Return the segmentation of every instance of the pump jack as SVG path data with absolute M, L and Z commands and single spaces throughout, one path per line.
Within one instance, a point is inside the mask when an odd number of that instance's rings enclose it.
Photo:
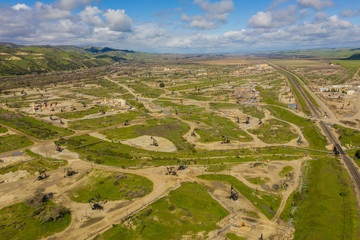
M 49 177 L 46 173 L 46 169 L 42 170 L 40 173 L 39 171 L 39 175 L 37 179 L 40 181 Z
M 99 194 L 97 195 L 93 198 L 89 199 L 88 202 L 92 210 L 103 210 L 103 208 L 102 204 L 104 204 L 108 201 L 104 201 L 101 203 L 100 204 L 101 198 L 100 194 Z

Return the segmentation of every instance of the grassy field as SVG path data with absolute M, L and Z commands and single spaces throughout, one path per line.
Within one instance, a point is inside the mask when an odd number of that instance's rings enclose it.
M 346 147 L 346 148 L 350 148 L 359 147 L 360 145 L 360 131 L 348 128 L 335 124 L 334 127 L 339 135 L 339 141 L 342 143 L 340 144 Z
M 290 127 L 292 127 L 288 123 L 274 119 L 269 119 L 259 127 L 255 129 L 251 129 L 248 131 L 258 136 L 259 139 L 266 143 L 286 143 L 298 137 L 298 135 L 292 131 Z
M 249 187 L 234 177 L 233 176 L 225 175 L 217 174 L 219 175 L 202 175 L 197 177 L 205 180 L 216 181 L 220 181 L 225 182 L 233 186 L 241 194 L 245 197 L 256 207 L 269 219 L 273 218 L 276 213 L 278 208 L 280 205 L 281 199 L 279 196 L 261 191 L 256 190 Z
M 119 114 L 96 118 L 86 119 L 71 121 L 70 124 L 70 128 L 76 130 L 87 130 L 98 129 L 107 127 L 115 125 L 124 124 L 126 120 L 130 121 L 136 118 L 136 117 L 140 117 L 142 114 L 138 112 L 130 111 L 130 112 Z
M 24 116 L 20 114 L 8 111 L 0 108 L 0 123 L 16 129 L 37 138 L 47 140 L 70 135 L 74 133 L 73 131 L 66 129 L 54 126 L 52 124 L 43 122 L 30 117 Z
M 147 120 L 145 125 L 137 125 L 121 128 L 111 129 L 100 132 L 105 135 L 108 139 L 113 140 L 119 140 L 133 138 L 143 135 L 148 135 L 162 137 L 169 139 L 176 147 L 178 151 L 193 151 L 193 146 L 188 143 L 182 136 L 190 129 L 188 125 L 181 121 L 177 119 L 169 118 L 163 119 L 153 119 Z
M 169 101 L 165 101 L 157 100 L 152 102 L 164 108 L 169 108 L 171 109 L 170 112 L 176 112 L 180 114 L 188 114 L 200 112 L 204 112 L 205 110 L 205 108 L 194 105 L 189 105 L 177 104 L 173 102 Z
M 33 142 L 28 139 L 24 136 L 14 135 L 2 135 L 4 136 L 0 136 L 0 153 L 2 152 L 6 152 L 29 146 L 33 144 Z
M 280 171 L 279 176 L 283 178 L 290 175 L 290 174 L 293 170 L 293 167 L 291 166 L 286 166 Z
M 331 158 L 324 158 L 311 161 L 308 175 L 308 182 L 306 191 L 303 191 L 303 195 L 295 215 L 295 240 L 300 240 L 304 239 L 309 240 L 327 239 L 328 240 L 349 239 L 353 240 L 358 239 L 359 223 L 359 219 L 356 201 L 348 173 L 342 167 L 338 159 Z
M 71 215 L 69 211 L 56 205 L 50 201 L 44 203 L 39 206 L 33 207 L 29 206 L 25 203 L 19 203 L 0 209 L 0 238 L 10 240 L 26 240 L 41 239 L 63 230 L 71 223 Z
M 146 195 L 152 191 L 153 187 L 153 183 L 149 180 L 143 177 L 137 175 L 131 174 L 120 173 L 105 171 L 97 169 L 92 169 L 83 179 L 80 184 L 72 191 L 71 196 L 71 200 L 78 202 L 87 203 L 89 199 L 94 197 L 99 194 L 100 194 L 102 198 L 111 201 L 119 200 L 123 199 L 130 200 L 134 198 L 142 197 Z
M 88 82 L 91 83 L 96 84 L 99 86 L 94 86 L 90 88 L 83 88 L 76 90 L 74 90 L 74 92 L 78 92 L 87 95 L 89 95 L 101 98 L 110 98 L 116 96 L 118 96 L 118 94 L 123 94 L 128 92 L 122 87 L 110 81 L 103 79 L 97 79 L 94 81 Z
M 227 233 L 226 236 L 227 239 L 230 240 L 245 240 L 245 238 L 237 236 L 236 234 L 232 233 Z
M 349 79 L 353 77 L 356 72 L 360 67 L 360 60 L 337 60 L 332 62 L 332 63 L 341 65 L 341 66 L 348 70 L 349 75 L 347 79 Z
M 61 118 L 70 119 L 75 119 L 82 118 L 88 115 L 98 113 L 102 110 L 103 110 L 106 112 L 108 110 L 107 107 L 99 106 L 94 106 L 86 110 L 76 111 L 70 112 L 66 112 L 57 114 L 55 115 Z
M 265 117 L 265 115 L 263 111 L 258 107 L 249 105 L 238 104 L 226 103 L 210 103 L 210 105 L 211 109 L 218 110 L 225 109 L 223 108 L 236 109 L 240 109 L 243 113 L 251 116 L 257 118 L 261 119 Z
M 266 177 L 264 178 L 259 177 L 256 177 L 252 178 L 246 178 L 247 181 L 253 184 L 260 185 L 266 184 L 269 180 L 270 182 L 270 179 Z
M 281 108 L 273 106 L 266 106 L 267 109 L 276 117 L 282 120 L 287 121 L 296 125 L 301 128 L 301 130 L 304 136 L 308 142 L 309 144 L 309 148 L 320 149 L 325 149 L 327 142 L 326 138 L 321 134 L 319 130 L 310 119 L 305 119 L 307 118 L 300 117 L 291 112 Z
M 207 166 L 205 171 L 210 172 L 220 172 L 225 170 L 229 167 L 228 166 L 227 164 L 212 164 L 214 165 L 209 165 Z
M 0 133 L 6 133 L 8 131 L 7 128 L 0 126 Z
M 155 202 L 145 209 L 136 214 L 132 219 L 133 227 L 129 229 L 122 224 L 115 225 L 110 229 L 96 239 L 98 240 L 102 239 L 107 240 L 107 239 L 148 240 L 181 239 L 186 235 L 192 239 L 198 239 L 195 234 L 202 232 L 201 238 L 206 238 L 208 232 L 217 229 L 216 223 L 228 215 L 228 212 L 207 193 L 205 187 L 195 183 L 183 183 L 181 187 L 171 192 L 166 196 Z
M 297 192 L 295 191 L 291 193 L 287 200 L 282 212 L 281 213 L 279 217 L 283 220 L 287 222 L 291 216 L 292 217 L 293 217 L 291 213 L 292 208 L 293 204 L 293 203 L 295 199 L 295 196 L 299 196 Z M 295 203 L 294 204 L 297 202 L 295 200 Z M 295 204 L 294 206 L 296 206 Z
M 138 82 L 134 84 L 130 84 L 129 86 L 144 97 L 149 98 L 157 98 L 162 94 L 164 93 L 164 90 L 160 89 L 153 88 L 140 82 Z
M 232 121 L 227 118 L 221 117 L 214 114 L 208 113 L 204 113 L 202 114 L 198 114 L 182 116 L 181 118 L 185 120 L 205 123 L 209 127 L 205 129 L 198 129 L 194 130 L 201 136 L 200 142 L 213 142 L 222 140 L 222 136 L 226 136 L 230 139 L 246 142 L 253 140 L 251 136 L 244 131 L 238 128 Z
M 25 170 L 29 172 L 31 174 L 35 174 L 35 173 L 45 169 L 48 171 L 54 170 L 58 168 L 67 164 L 66 160 L 55 159 L 42 157 L 43 156 L 34 153 L 29 150 L 25 150 L 25 154 L 31 157 L 31 160 L 23 162 L 18 162 L 14 164 L 8 165 L 4 167 L 0 168 L 0 175 L 3 174 L 20 170 Z

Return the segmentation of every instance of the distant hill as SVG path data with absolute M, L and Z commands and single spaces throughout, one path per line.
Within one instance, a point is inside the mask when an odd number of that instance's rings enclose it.
M 106 47 L 102 48 L 92 47 L 84 47 L 84 48 L 66 45 L 62 46 L 37 45 L 29 46 L 19 45 L 11 43 L 1 42 L 0 45 L 0 76 L 15 75 L 21 75 L 33 73 L 43 73 L 55 71 L 66 71 L 101 66 L 112 64 L 117 62 L 132 61 L 141 61 L 153 59 L 155 54 L 151 54 L 126 50 L 119 50 Z
M 277 57 L 290 57 L 288 56 L 303 58 L 319 58 L 340 59 L 347 59 L 354 55 L 359 54 L 360 54 L 360 48 L 335 48 L 331 49 L 318 49 L 298 50 L 278 51 L 274 51 L 262 53 L 259 54 L 262 54 L 269 55 Z

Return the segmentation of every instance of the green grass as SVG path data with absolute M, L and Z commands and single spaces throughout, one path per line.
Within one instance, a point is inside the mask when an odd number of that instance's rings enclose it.
M 300 104 L 302 110 L 306 115 L 310 115 L 311 113 L 305 101 L 301 95 L 299 91 L 296 87 L 292 80 L 291 80 L 289 75 L 292 74 L 287 72 L 285 75 L 288 79 L 288 83 L 289 82 L 296 97 Z M 296 78 L 296 76 L 293 77 Z M 297 81 L 296 79 L 295 81 Z
M 291 213 L 292 208 L 294 200 L 295 200 L 295 196 L 300 196 L 298 195 L 300 194 L 295 191 L 291 193 L 287 200 L 282 212 L 281 213 L 279 217 L 286 222 L 291 218 L 289 217 L 293 217 Z
M 338 159 L 330 158 L 324 158 L 310 161 L 310 167 L 307 175 L 308 179 L 307 187 L 303 194 L 302 198 L 295 213 L 294 223 L 295 227 L 295 240 L 300 240 L 304 239 L 309 240 L 325 239 L 329 240 L 348 239 L 358 239 L 359 223 L 359 219 L 356 200 L 348 173 L 341 165 Z
M 136 125 L 127 127 L 105 130 L 100 133 L 104 134 L 109 140 L 120 140 L 138 137 L 144 135 L 148 135 L 162 137 L 166 138 L 172 142 L 176 147 L 178 151 L 193 151 L 193 146 L 188 143 L 182 136 L 190 129 L 188 125 L 181 121 L 177 119 L 169 118 L 163 119 L 153 119 L 147 120 L 145 125 Z
M 0 126 L 0 133 L 4 133 L 8 132 L 8 129 L 4 127 Z
M 87 119 L 76 120 L 69 123 L 70 124 L 70 128 L 76 130 L 90 130 L 104 128 L 115 125 L 124 124 L 126 120 L 130 121 L 136 118 L 141 116 L 141 113 L 133 111 L 130 111 L 126 113 L 117 114 L 103 117 Z
M 0 153 L 2 152 L 6 152 L 29 146 L 33 144 L 33 142 L 28 139 L 24 136 L 14 135 L 2 135 L 4 136 L 0 136 Z
M 26 150 L 24 153 L 32 158 L 29 161 L 19 162 L 0 168 L 0 175 L 11 172 L 14 172 L 19 170 L 23 170 L 27 171 L 31 174 L 34 174 L 45 169 L 48 171 L 51 171 L 56 169 L 67 164 L 66 160 L 47 158 L 32 152 L 30 150 Z
M 198 114 L 182 116 L 181 118 L 185 120 L 192 121 L 197 121 L 202 122 L 209 126 L 208 128 L 200 129 L 194 129 L 201 137 L 200 142 L 210 142 L 221 141 L 223 135 L 227 137 L 231 140 L 236 140 L 246 142 L 253 140 L 251 136 L 241 129 L 236 126 L 230 119 L 218 116 L 214 114 L 210 113 L 201 113 L 203 114 Z
M 245 238 L 237 236 L 236 234 L 232 233 L 227 233 L 226 236 L 227 239 L 232 240 L 245 240 Z
M 287 176 L 289 176 L 289 174 L 293 171 L 293 167 L 291 166 L 286 166 L 280 171 L 279 176 L 283 178 Z
M 73 131 L 67 129 L 54 126 L 52 124 L 43 122 L 30 117 L 25 116 L 21 114 L 8 111 L 4 110 L 5 109 L 0 109 L 0 123 L 1 123 L 37 138 L 46 140 L 51 139 L 57 138 L 70 135 L 74 133 Z
M 309 148 L 317 149 L 321 149 L 324 150 L 327 143 L 327 141 L 325 137 L 321 134 L 319 130 L 310 119 L 305 119 L 307 118 L 300 117 L 293 113 L 287 110 L 274 106 L 265 106 L 272 114 L 274 116 L 282 120 L 287 121 L 294 124 L 300 128 L 304 136 L 308 142 L 309 144 Z
M 153 187 L 153 183 L 149 180 L 143 177 L 133 174 L 113 172 L 105 171 L 97 169 L 93 169 L 83 178 L 80 184 L 72 191 L 71 196 L 71 200 L 78 202 L 87 203 L 89 199 L 94 197 L 99 194 L 100 194 L 102 198 L 111 201 L 119 200 L 123 199 L 130 200 L 134 198 L 142 197 L 148 194 L 152 191 Z
M 76 90 L 74 90 L 74 92 L 78 92 L 83 94 L 88 95 L 94 96 L 102 98 L 110 98 L 116 96 L 118 95 L 116 94 L 123 94 L 128 92 L 122 87 L 110 81 L 103 79 L 97 79 L 92 83 L 94 83 L 100 86 L 98 86 L 89 88 L 83 88 Z
M 253 178 L 246 178 L 247 181 L 253 184 L 260 185 L 262 185 L 268 182 L 269 180 L 270 182 L 270 179 L 266 177 L 264 178 L 259 177 L 255 177 Z
M 228 215 L 228 212 L 207 193 L 205 187 L 195 183 L 182 183 L 181 187 L 169 193 L 169 195 L 162 198 L 155 202 L 145 209 L 136 214 L 132 218 L 133 227 L 127 228 L 122 224 L 116 225 L 95 239 L 125 239 L 129 240 L 133 239 L 140 240 L 182 239 L 184 235 L 190 236 L 194 239 L 198 239 L 195 235 L 199 232 L 204 232 L 203 238 L 206 238 L 208 232 L 217 229 L 216 223 Z
M 156 89 L 144 84 L 140 82 L 138 82 L 134 84 L 130 84 L 130 87 L 136 91 L 136 92 L 140 93 L 143 97 L 150 98 L 157 98 L 162 94 L 164 93 L 164 90 L 160 89 Z
M 346 147 L 346 148 L 350 148 L 359 147 L 360 145 L 360 131 L 349 128 L 348 128 L 335 124 L 334 127 L 339 135 L 339 141 L 342 143 L 340 144 Z
M 205 171 L 210 172 L 220 172 L 226 170 L 228 166 L 227 164 L 215 164 L 207 166 Z
M 51 202 L 47 202 L 42 206 L 37 208 L 33 208 L 24 203 L 19 203 L 0 209 L 0 235 L 2 239 L 15 240 L 26 240 L 41 239 L 63 230 L 70 224 L 71 220 L 71 213 L 66 213 L 55 220 L 45 221 L 40 217 L 42 213 L 50 212 L 57 206 Z
M 245 197 L 256 207 L 269 219 L 274 217 L 279 207 L 281 202 L 281 198 L 279 196 L 261 191 L 253 189 L 249 187 L 239 180 L 232 176 L 219 174 L 217 175 L 202 175 L 197 177 L 206 180 L 216 181 L 220 181 L 225 182 L 231 185 L 241 194 Z
M 251 116 L 257 118 L 261 119 L 265 117 L 265 115 L 263 111 L 256 106 L 246 105 L 241 104 L 223 103 L 210 103 L 210 108 L 216 110 L 227 108 L 229 108 L 240 109 L 243 113 Z
M 280 144 L 289 142 L 294 139 L 298 137 L 298 135 L 291 130 L 291 126 L 287 123 L 276 119 L 270 119 L 263 123 L 262 125 L 255 129 L 251 129 L 248 131 L 258 136 L 259 139 L 266 143 L 276 143 Z
M 173 102 L 169 101 L 157 100 L 152 102 L 164 108 L 169 108 L 171 109 L 170 112 L 176 112 L 180 114 L 184 114 L 182 113 L 188 114 L 200 112 L 204 112 L 205 110 L 205 108 L 194 105 L 189 105 L 177 104 Z
M 351 79 L 354 75 L 360 66 L 360 60 L 337 60 L 332 62 L 332 63 L 337 64 L 339 64 L 347 70 L 349 75 L 348 75 L 347 79 Z
M 104 110 L 105 112 L 108 110 L 107 107 L 99 106 L 94 106 L 86 110 L 76 111 L 70 112 L 66 112 L 57 114 L 55 115 L 61 118 L 70 119 L 75 119 L 82 118 L 88 115 L 98 113 L 101 111 L 99 110 Z

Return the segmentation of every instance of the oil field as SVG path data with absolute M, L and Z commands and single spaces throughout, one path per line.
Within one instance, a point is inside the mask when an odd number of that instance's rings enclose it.
M 0 8 L 0 240 L 273 240 L 360 240 L 360 2 L 352 0 L 269 0 L 245 1 L 226 0 L 124 1 L 96 0 L 23 0 L 19 2 L 1 0 Z
M 315 71 L 320 75 L 330 71 L 347 71 L 339 65 L 334 66 L 313 60 L 282 60 L 260 57 L 239 57 L 223 58 L 219 57 L 215 60 L 187 61 L 180 63 L 126 63 L 92 69 L 91 76 L 87 70 L 69 73 L 66 80 L 59 79 L 56 73 L 42 76 L 45 84 L 30 76 L 14 77 L 13 81 L 19 80 L 19 87 L 6 87 L 1 94 L 0 122 L 1 126 L 0 203 L 1 235 L 9 239 L 264 239 L 313 239 L 305 229 L 312 227 L 311 234 L 329 239 L 356 239 L 359 235 L 357 197 L 359 181 L 356 151 L 360 143 L 358 102 L 360 83 L 356 74 L 344 85 L 341 79 L 336 79 L 337 86 L 343 86 L 341 92 L 334 90 L 334 83 L 329 80 L 318 87 L 307 75 L 311 68 L 304 71 L 299 70 L 300 66 L 323 65 Z M 332 222 L 331 232 L 327 232 L 323 226 Z M 330 209 L 320 216 L 317 212 L 320 208 Z M 334 105 L 334 95 L 341 99 Z M 320 221 L 319 225 L 312 226 L 312 221 Z M 321 92 L 318 88 L 326 88 L 331 90 Z

